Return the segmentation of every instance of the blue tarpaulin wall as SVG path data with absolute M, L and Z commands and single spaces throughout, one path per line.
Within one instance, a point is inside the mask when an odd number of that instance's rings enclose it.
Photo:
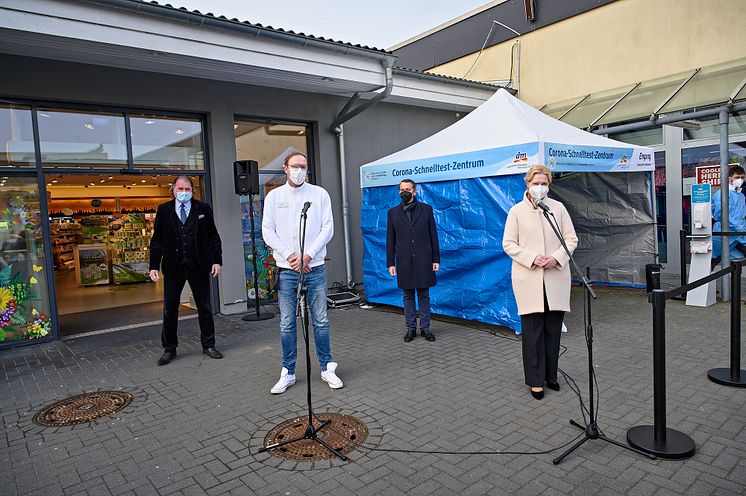
M 499 176 L 417 184 L 417 198 L 432 206 L 439 235 L 441 255 L 441 265 L 437 277 L 437 285 L 430 290 L 432 313 L 505 326 L 519 332 L 521 327 L 511 283 L 511 260 L 501 247 L 505 223 L 510 208 L 521 200 L 526 188 L 523 175 Z M 364 248 L 363 273 L 367 301 L 402 307 L 402 295 L 394 277 L 389 276 L 386 264 L 386 235 L 388 210 L 399 203 L 398 185 L 362 188 L 361 226 Z

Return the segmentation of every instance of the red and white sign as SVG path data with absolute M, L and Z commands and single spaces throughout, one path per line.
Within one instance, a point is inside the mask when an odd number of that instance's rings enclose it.
M 696 184 L 709 184 L 712 186 L 713 190 L 720 187 L 720 176 L 721 174 L 720 165 L 713 165 L 709 166 L 702 166 L 696 167 Z

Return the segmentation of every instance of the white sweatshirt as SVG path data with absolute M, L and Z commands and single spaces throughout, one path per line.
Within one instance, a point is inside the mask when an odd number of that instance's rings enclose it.
M 329 194 L 322 188 L 305 182 L 299 187 L 291 187 L 287 183 L 269 192 L 265 198 L 262 225 L 262 236 L 266 244 L 271 248 L 278 267 L 290 268 L 287 258 L 293 254 L 300 254 L 299 230 L 302 207 L 308 200 L 312 204 L 307 212 L 307 222 L 305 240 L 305 253 L 311 257 L 310 267 L 315 267 L 323 264 L 326 253 L 326 246 L 333 236 L 333 219 Z

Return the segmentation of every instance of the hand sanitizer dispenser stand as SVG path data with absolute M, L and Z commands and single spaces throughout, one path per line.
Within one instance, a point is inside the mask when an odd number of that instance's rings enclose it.
M 691 215 L 692 231 L 690 245 L 691 257 L 688 283 L 693 282 L 711 274 L 712 244 L 711 186 L 707 184 L 693 184 L 691 192 L 692 211 Z M 716 302 L 716 281 L 711 282 L 687 292 L 686 304 L 690 306 L 708 307 Z

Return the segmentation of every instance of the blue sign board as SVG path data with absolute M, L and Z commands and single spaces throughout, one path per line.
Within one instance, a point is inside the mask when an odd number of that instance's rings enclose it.
M 491 149 L 466 152 L 452 155 L 432 157 L 391 163 L 366 165 L 361 168 L 361 188 L 396 185 L 403 179 L 410 178 L 420 183 L 503 175 L 524 174 L 532 164 L 539 163 L 539 143 L 527 143 Z
M 711 200 L 711 184 L 693 184 L 691 187 L 691 200 L 692 204 L 699 203 L 709 203 Z

